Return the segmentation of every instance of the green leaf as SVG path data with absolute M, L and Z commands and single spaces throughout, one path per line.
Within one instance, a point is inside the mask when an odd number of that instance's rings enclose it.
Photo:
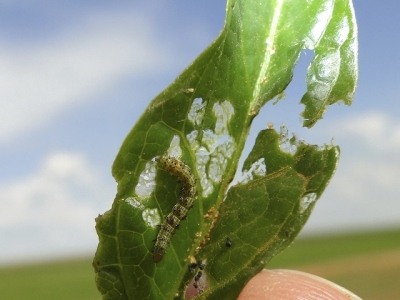
M 304 121 L 303 125 L 309 127 L 313 126 L 322 116 L 328 106 L 340 101 L 347 105 L 350 105 L 354 96 L 358 75 L 357 53 L 358 49 L 357 28 L 355 21 L 354 13 L 351 1 L 341 0 L 343 1 L 334 1 L 333 12 L 328 24 L 326 24 L 325 32 L 315 47 L 315 57 L 308 71 L 307 78 L 307 92 L 300 101 L 307 106 L 302 114 Z
M 189 283 L 195 275 L 187 269 L 192 258 L 205 260 L 207 264 L 200 282 L 205 285 L 204 297 L 231 299 L 236 297 L 246 282 L 266 264 L 271 257 L 290 243 L 306 221 L 315 201 L 321 194 L 333 173 L 338 159 L 338 147 L 328 146 L 323 149 L 300 143 L 294 138 L 286 142 L 297 149 L 294 154 L 282 152 L 279 144 L 282 139 L 274 130 L 261 131 L 254 147 L 243 167 L 248 173 L 246 182 L 227 189 L 232 180 L 253 119 L 263 105 L 283 92 L 291 80 L 294 67 L 303 48 L 315 49 L 317 54 L 308 75 L 308 93 L 303 97 L 305 125 L 311 126 L 320 118 L 325 107 L 340 100 L 350 105 L 357 79 L 356 27 L 351 3 L 345 0 L 333 1 L 312 0 L 296 1 L 280 1 L 228 0 L 225 26 L 218 38 L 165 90 L 154 99 L 124 141 L 114 163 L 112 172 L 118 184 L 118 191 L 111 209 L 96 219 L 96 228 L 99 238 L 99 244 L 93 263 L 96 274 L 96 283 L 104 299 L 163 299 L 182 298 Z M 198 198 L 172 237 L 162 260 L 155 264 L 152 253 L 159 228 L 178 200 L 182 187 L 177 179 L 160 167 L 155 159 L 165 152 L 185 163 L 191 170 L 197 181 Z M 232 239 L 232 247 L 225 247 L 227 237 Z M 328 92 L 317 93 L 328 85 Z
M 336 168 L 339 155 L 339 147 L 327 146 L 321 150 L 316 146 L 295 141 L 293 146 L 297 149 L 294 155 L 281 151 L 281 137 L 274 129 L 268 129 L 260 132 L 253 149 L 245 163 L 246 170 L 252 170 L 249 181 L 232 187 L 228 192 L 225 200 L 220 207 L 219 216 L 205 244 L 201 248 L 197 257 L 206 263 L 208 288 L 202 296 L 206 299 L 236 299 L 245 283 L 265 266 L 271 258 L 290 244 L 307 220 L 317 199 L 319 198 Z M 260 165 L 265 166 L 260 173 Z M 257 169 L 251 168 L 258 165 Z

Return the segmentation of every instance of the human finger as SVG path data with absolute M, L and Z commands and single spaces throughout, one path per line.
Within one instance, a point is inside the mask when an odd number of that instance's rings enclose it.
M 320 277 L 307 273 L 291 270 L 267 270 L 265 269 L 250 280 L 241 293 L 238 300 L 287 300 L 291 299 L 330 300 L 361 300 L 361 298 L 342 287 L 334 283 Z

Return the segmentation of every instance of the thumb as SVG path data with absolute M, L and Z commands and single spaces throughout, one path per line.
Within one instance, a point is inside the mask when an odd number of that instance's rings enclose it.
M 241 293 L 238 300 L 271 300 L 308 299 L 331 300 L 362 300 L 358 296 L 340 286 L 320 277 L 306 273 L 290 270 L 267 270 L 265 269 L 250 280 Z

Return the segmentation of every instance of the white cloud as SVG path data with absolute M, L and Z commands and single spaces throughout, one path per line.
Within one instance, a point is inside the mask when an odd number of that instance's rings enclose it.
M 151 24 L 146 23 L 143 16 L 138 16 L 132 13 L 108 13 L 104 12 L 84 16 L 79 24 L 46 40 L 38 39 L 16 45 L 0 40 L 0 101 L 1 105 L 0 116 L 0 144 L 8 141 L 16 135 L 45 124 L 51 120 L 59 113 L 69 107 L 78 105 L 84 101 L 99 95 L 125 76 L 129 74 L 142 74 L 158 70 L 168 64 L 169 60 L 158 41 L 151 40 Z
M 38 171 L 21 180 L 5 183 L 0 186 L 0 199 L 2 199 L 2 208 L 0 212 L 0 234 L 3 240 L 0 255 L 2 260 L 33 256 L 46 253 L 52 255 L 70 253 L 85 249 L 96 249 L 97 238 L 94 228 L 94 218 L 100 213 L 109 208 L 113 198 L 115 186 L 108 186 L 97 174 L 96 170 L 88 164 L 87 160 L 82 155 L 70 153 L 58 153 L 48 157 L 40 167 Z
M 376 150 L 387 151 L 396 151 L 400 150 L 400 123 L 389 115 L 382 112 L 365 112 L 365 113 L 353 116 L 341 122 L 340 123 L 340 131 L 336 131 L 336 134 L 346 135 L 350 138 L 359 139 L 364 142 L 370 147 Z
M 335 124 L 328 124 L 321 130 L 325 136 L 333 135 L 341 148 L 341 156 L 338 169 L 326 192 L 319 201 L 307 227 L 307 231 L 317 231 L 323 229 L 345 229 L 349 230 L 353 228 L 386 226 L 400 224 L 400 187 L 399 183 L 400 177 L 400 122 L 388 114 L 381 112 L 368 112 L 351 116 L 339 121 Z

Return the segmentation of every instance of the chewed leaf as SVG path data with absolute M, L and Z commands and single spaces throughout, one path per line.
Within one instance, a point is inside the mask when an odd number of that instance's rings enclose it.
M 328 183 L 334 172 L 338 161 L 339 150 L 337 146 L 325 146 L 322 150 L 315 146 L 302 143 L 297 143 L 297 150 L 294 155 L 283 152 L 280 148 L 281 137 L 275 130 L 269 129 L 260 132 L 253 150 L 246 161 L 245 166 L 257 162 L 260 158 L 264 159 L 267 171 L 266 176 L 258 176 L 252 180 L 234 186 L 229 190 L 226 198 L 220 209 L 219 216 L 206 241 L 196 257 L 207 262 L 206 273 L 208 282 L 204 292 L 204 299 L 236 299 L 245 283 L 265 266 L 271 258 L 291 243 L 305 223 L 315 204 Z
M 357 27 L 351 2 L 345 0 L 335 1 L 333 9 L 332 17 L 326 25 L 324 34 L 315 46 L 315 57 L 310 66 L 307 76 L 307 91 L 301 101 L 306 107 L 302 115 L 304 119 L 303 126 L 312 127 L 322 116 L 328 106 L 340 101 L 347 105 L 350 105 L 354 96 L 358 75 L 358 66 L 357 51 L 358 47 L 357 34 Z
M 242 183 L 227 190 L 234 176 L 252 121 L 264 104 L 281 94 L 290 83 L 295 65 L 303 48 L 315 49 L 317 55 L 312 64 L 309 87 L 321 82 L 312 78 L 336 79 L 323 81 L 323 86 L 329 86 L 329 92 L 324 94 L 308 93 L 302 101 L 306 105 L 304 118 L 318 120 L 326 106 L 343 97 L 349 103 L 355 85 L 357 73 L 355 39 L 356 32 L 351 4 L 344 0 L 257 1 L 253 0 L 228 0 L 225 25 L 219 36 L 173 83 L 153 100 L 124 141 L 113 164 L 112 173 L 118 184 L 118 191 L 110 210 L 96 218 L 96 228 L 99 238 L 99 244 L 93 261 L 97 286 L 104 299 L 171 299 L 204 293 L 211 299 L 224 292 L 235 294 L 252 274 L 264 266 L 272 254 L 291 242 L 306 220 L 315 202 L 325 187 L 336 165 L 338 150 L 335 146 L 323 150 L 304 144 L 292 145 L 298 148 L 288 152 L 279 151 L 278 135 L 272 130 L 262 131 L 255 146 L 243 166 L 247 173 Z M 331 70 L 327 59 L 337 52 L 349 62 L 341 61 L 340 67 Z M 347 19 L 347 27 L 336 25 Z M 195 288 L 191 295 L 188 287 Z M 235 265 L 228 259 L 232 255 Z M 348 33 L 344 34 L 343 28 L 348 28 Z

